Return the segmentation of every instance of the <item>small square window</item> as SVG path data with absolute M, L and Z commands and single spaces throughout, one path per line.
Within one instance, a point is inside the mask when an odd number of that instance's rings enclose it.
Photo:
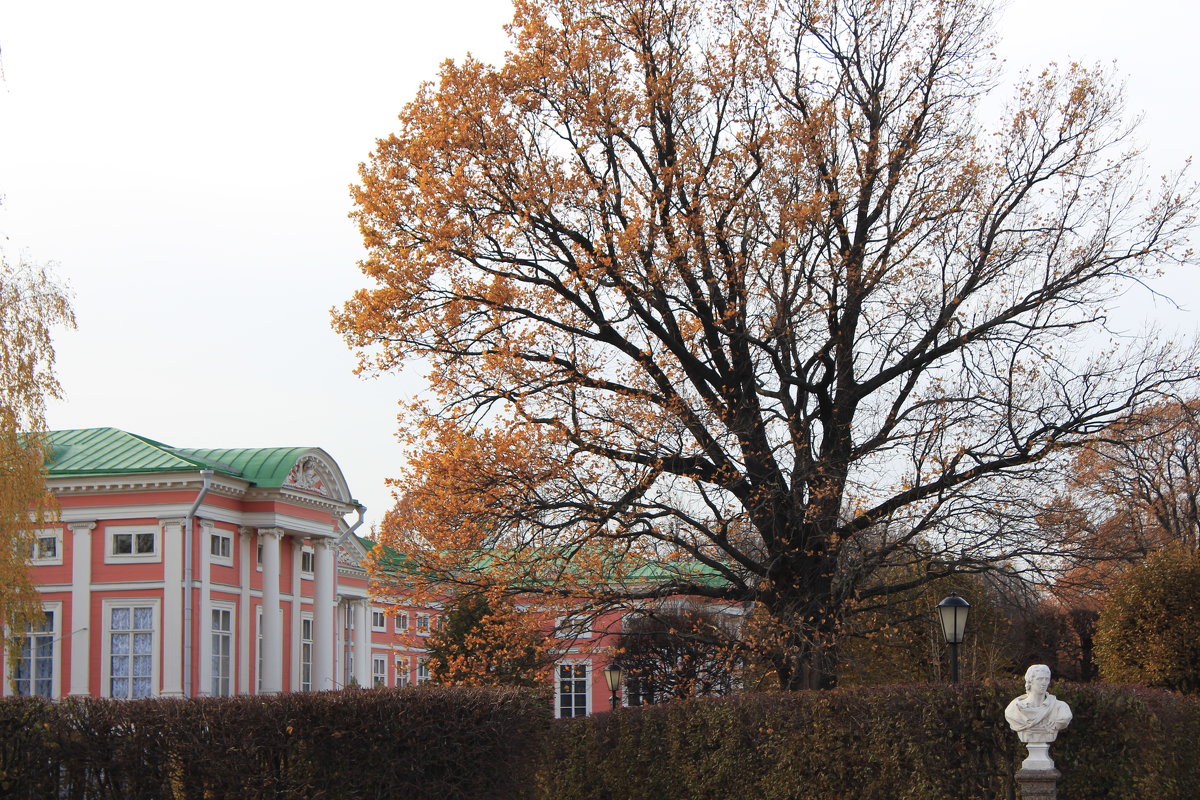
M 232 536 L 223 532 L 212 530 L 210 533 L 210 555 L 214 561 L 220 562 L 228 564 L 232 564 Z
M 418 613 L 416 616 L 416 633 L 419 635 L 428 635 L 430 631 L 430 614 L 426 613 Z
M 381 610 L 371 609 L 372 621 L 372 631 L 386 632 L 386 618 L 384 613 Z
M 31 550 L 31 563 L 44 565 L 51 564 L 62 564 L 61 532 L 55 530 L 36 531 Z

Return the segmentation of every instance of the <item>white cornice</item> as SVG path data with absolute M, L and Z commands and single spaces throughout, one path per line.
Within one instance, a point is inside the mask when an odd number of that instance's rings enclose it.
M 185 472 L 56 476 L 47 479 L 47 488 L 56 495 L 63 496 L 86 494 L 107 494 L 139 491 L 200 490 L 203 483 L 198 470 Z M 210 491 L 216 494 L 239 498 L 245 495 L 249 486 L 248 482 L 218 473 L 213 476 Z
M 203 504 L 197 511 L 197 517 L 204 520 L 257 529 L 266 528 L 281 528 L 287 533 L 308 537 L 334 540 L 339 535 L 330 523 L 278 512 L 255 512 L 247 513 L 218 506 Z M 60 508 L 60 521 L 69 525 L 79 523 L 101 521 L 117 521 L 137 519 L 179 520 L 188 512 L 190 503 L 177 503 L 112 505 L 97 505 Z

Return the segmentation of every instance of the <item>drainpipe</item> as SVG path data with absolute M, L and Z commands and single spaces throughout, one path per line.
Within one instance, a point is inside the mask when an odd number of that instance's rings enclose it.
M 357 503 L 355 507 L 358 514 L 358 519 L 348 530 L 346 536 L 347 538 L 355 532 L 364 522 L 365 512 L 368 508 L 364 505 Z
M 193 578 L 193 525 L 195 514 L 209 491 L 213 474 L 213 470 L 200 470 L 202 486 L 196 498 L 184 519 L 184 545 L 185 551 L 184 570 L 183 671 L 183 690 L 185 698 L 193 696 L 192 683 L 192 656 L 193 594 L 192 588 Z

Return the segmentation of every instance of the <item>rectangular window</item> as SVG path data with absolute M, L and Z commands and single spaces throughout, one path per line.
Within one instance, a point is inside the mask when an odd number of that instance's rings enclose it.
M 113 698 L 132 699 L 149 697 L 154 694 L 154 628 L 155 606 L 134 601 L 110 605 L 108 609 L 109 678 L 108 695 Z
M 395 617 L 395 629 L 396 633 L 407 633 L 409 629 L 409 617 L 407 612 L 398 612 Z
M 156 527 L 132 526 L 112 526 L 107 529 L 106 563 L 115 563 L 142 561 L 158 561 L 158 531 Z
M 556 688 L 557 698 L 556 711 L 559 718 L 586 716 L 589 710 L 589 693 L 588 689 L 589 679 L 589 669 L 587 664 L 575 663 L 558 665 L 558 679 Z
M 427 658 L 420 658 L 417 663 L 417 685 L 423 685 L 428 683 L 431 681 L 431 677 Z
M 418 613 L 416 616 L 416 633 L 419 635 L 428 635 L 430 631 L 430 614 L 426 613 Z
M 374 688 L 385 688 L 387 685 L 387 658 L 383 655 L 374 655 L 372 659 L 372 684 Z
M 556 620 L 555 638 L 580 639 L 588 639 L 592 638 L 591 621 L 590 616 L 574 614 L 561 617 Z
M 14 693 L 19 696 L 37 696 L 49 699 L 53 697 L 54 652 L 54 611 L 46 611 L 44 620 L 40 624 L 28 626 L 25 634 L 19 637 L 19 648 L 12 673 L 12 685 Z
M 232 553 L 232 535 L 221 531 L 211 530 L 209 536 L 209 547 L 211 559 L 213 562 L 225 564 L 231 566 L 233 562 Z
M 315 552 L 312 546 L 303 546 L 301 552 L 301 563 L 300 570 L 303 577 L 313 578 L 315 570 Z
M 312 616 L 304 616 L 301 620 L 300 682 L 300 691 L 312 691 L 312 686 L 313 620 Z
M 372 625 L 372 630 L 378 632 L 386 632 L 386 618 L 383 611 L 372 609 L 371 611 Z
M 395 686 L 399 688 L 404 688 L 410 686 L 410 663 L 409 658 L 397 656 L 395 660 L 395 671 L 396 675 L 395 682 Z
M 211 695 L 216 696 L 230 696 L 232 692 L 232 645 L 233 639 L 232 616 L 232 608 L 213 608 L 211 624 L 212 651 L 211 656 L 212 680 Z
M 62 553 L 61 530 L 49 530 L 36 531 L 31 554 L 31 562 L 35 565 L 45 565 L 62 564 Z

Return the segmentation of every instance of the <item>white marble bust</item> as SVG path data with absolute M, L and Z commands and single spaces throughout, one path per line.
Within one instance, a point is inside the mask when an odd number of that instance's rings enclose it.
M 1005 709 L 1005 717 L 1013 730 L 1017 732 L 1021 741 L 1027 743 L 1050 743 L 1057 738 L 1058 732 L 1066 728 L 1072 719 L 1072 713 L 1068 705 L 1047 692 L 1051 675 L 1049 667 L 1045 665 L 1031 665 L 1025 675 L 1026 694 L 1014 699 Z

